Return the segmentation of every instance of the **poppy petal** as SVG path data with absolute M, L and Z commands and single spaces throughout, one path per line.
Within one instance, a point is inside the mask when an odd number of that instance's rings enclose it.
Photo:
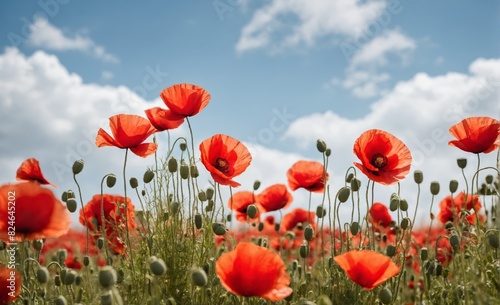
M 131 148 L 130 149 L 133 153 L 139 156 L 144 158 L 156 152 L 158 145 L 159 144 L 153 143 L 144 143 L 142 144 L 141 144 Z

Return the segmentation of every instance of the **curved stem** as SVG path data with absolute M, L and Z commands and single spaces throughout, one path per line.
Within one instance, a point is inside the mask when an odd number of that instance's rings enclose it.
M 126 238 L 128 252 L 130 255 L 130 260 L 131 264 L 132 274 L 135 274 L 134 262 L 133 257 L 133 251 L 131 251 L 132 248 L 130 238 L 128 219 L 128 214 L 127 193 L 127 187 L 126 172 L 126 168 L 128 153 L 128 147 L 127 149 L 126 147 L 125 152 L 123 171 L 124 193 L 124 204 L 125 216 Z

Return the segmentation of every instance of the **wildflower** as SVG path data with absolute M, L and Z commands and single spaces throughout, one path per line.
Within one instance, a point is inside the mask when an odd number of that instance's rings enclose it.
M 208 139 L 204 140 L 200 145 L 201 157 L 202 162 L 213 178 L 218 183 L 235 187 L 241 186 L 240 184 L 232 179 L 245 171 L 250 164 L 252 157 L 247 148 L 239 141 L 229 136 L 222 134 L 217 134 Z
M 157 150 L 157 143 L 143 143 L 148 137 L 157 131 L 153 125 L 146 119 L 138 115 L 120 114 L 109 118 L 111 130 L 113 137 L 101 128 L 99 130 L 96 139 L 96 143 L 97 147 L 110 146 L 115 146 L 123 149 L 128 148 L 135 154 L 142 157 L 146 157 L 152 154 Z
M 450 146 L 454 146 L 464 151 L 478 154 L 479 153 L 490 153 L 499 147 L 500 131 L 500 121 L 497 120 L 490 117 L 469 117 L 454 125 L 448 130 L 457 140 L 448 141 Z
M 313 212 L 309 212 L 300 208 L 297 208 L 283 216 L 283 218 L 281 222 L 281 228 L 286 231 L 289 231 L 294 229 L 299 223 L 305 226 L 305 223 L 309 223 L 314 229 L 315 221 L 314 223 L 315 213 Z
M 184 116 L 179 115 L 174 113 L 169 109 L 163 109 L 159 107 L 155 107 L 150 109 L 145 110 L 146 115 L 149 120 L 154 127 L 159 131 L 169 130 L 174 129 L 180 126 L 184 121 Z
M 16 180 L 36 181 L 42 184 L 47 184 L 52 186 L 57 187 L 57 186 L 49 182 L 44 176 L 41 170 L 38 159 L 33 158 L 29 158 L 23 162 L 19 168 L 16 173 Z
M 160 97 L 173 114 L 179 115 L 185 117 L 194 116 L 207 106 L 211 98 L 210 94 L 204 89 L 196 85 L 183 83 L 184 84 L 176 84 L 165 89 L 161 92 Z
M 362 162 L 353 164 L 358 168 L 370 179 L 381 184 L 388 185 L 395 183 L 402 179 L 409 173 L 412 159 L 410 152 L 405 144 L 391 134 L 382 130 L 372 129 L 363 133 L 355 142 L 353 151 Z
M 220 256 L 216 263 L 216 272 L 220 279 L 221 283 L 225 289 L 234 294 L 246 297 L 260 297 L 272 301 L 278 301 L 283 299 L 292 293 L 292 288 L 289 287 L 290 281 L 290 277 L 287 273 L 285 264 L 279 255 L 266 248 L 261 247 L 248 242 L 242 242 L 237 245 L 235 249 Z
M 479 199 L 478 195 L 467 194 L 467 195 L 461 192 L 454 196 L 453 198 L 449 195 L 443 199 L 440 203 L 440 211 L 437 217 L 440 222 L 444 224 L 449 221 L 453 222 L 455 219 L 459 219 L 463 215 L 463 211 L 468 211 L 475 210 L 476 213 L 481 209 L 482 205 Z M 467 219 L 470 222 L 475 223 L 476 217 L 470 217 L 475 214 L 471 214 Z
M 296 190 L 299 188 L 303 188 L 311 192 L 315 192 L 320 193 L 324 191 L 324 186 L 329 177 L 328 173 L 326 173 L 323 164 L 315 161 L 309 161 L 301 160 L 293 164 L 291 168 L 287 171 L 288 183 L 292 191 Z
M 389 227 L 392 221 L 392 218 L 387 207 L 384 204 L 376 202 L 371 207 L 369 211 L 370 219 L 372 223 L 376 226 L 380 226 L 385 228 Z
M 266 212 L 275 211 L 289 207 L 293 200 L 292 196 L 284 184 L 275 184 L 268 187 L 261 192 L 257 197 L 257 202 L 263 207 Z
M 55 196 L 51 190 L 43 187 L 38 182 L 23 182 L 15 184 L 5 184 L 0 187 L 0 239 L 4 240 L 15 241 L 33 240 L 51 237 L 57 237 L 64 234 L 69 230 L 71 220 L 66 208 Z M 9 222 L 13 215 L 15 218 L 15 236 L 7 229 L 12 226 Z M 15 196 L 15 213 L 10 209 L 12 200 L 11 196 Z
M 371 290 L 378 286 L 387 280 L 400 272 L 400 268 L 388 257 L 375 251 L 367 250 L 352 250 L 343 254 L 336 256 L 334 260 L 347 274 L 351 280 L 362 287 L 367 290 Z
M 16 300 L 21 292 L 22 283 L 22 279 L 20 274 L 17 270 L 9 268 L 3 265 L 0 265 L 0 304 L 7 304 Z M 13 276 L 14 280 L 10 280 Z

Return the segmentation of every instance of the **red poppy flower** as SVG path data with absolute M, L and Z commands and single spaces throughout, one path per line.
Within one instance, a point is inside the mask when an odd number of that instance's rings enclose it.
M 109 118 L 111 130 L 113 137 L 101 128 L 99 130 L 96 139 L 96 143 L 97 147 L 110 146 L 118 147 L 123 149 L 128 148 L 135 154 L 142 157 L 146 157 L 152 154 L 157 150 L 157 143 L 143 143 L 148 137 L 157 131 L 151 123 L 146 119 L 138 115 L 120 114 Z
M 180 126 L 184 121 L 184 117 L 174 113 L 168 109 L 163 109 L 159 107 L 155 107 L 150 109 L 145 110 L 146 115 L 153 126 L 159 131 L 169 130 L 174 129 Z
M 290 283 L 290 277 L 287 273 L 285 264 L 279 255 L 266 248 L 261 247 L 249 242 L 242 242 L 237 245 L 235 249 L 220 256 L 216 263 L 216 272 L 220 279 L 222 285 L 225 289 L 234 294 L 246 297 L 260 297 L 272 301 L 278 301 L 283 299 L 290 295 L 293 290 L 288 286 Z
M 128 214 L 126 217 L 125 208 L 125 199 L 123 196 L 117 195 L 104 194 L 102 198 L 103 210 L 103 215 L 101 212 L 101 195 L 97 194 L 88 202 L 80 212 L 79 221 L 84 226 L 87 220 L 87 226 L 93 233 L 96 237 L 102 235 L 103 225 L 108 242 L 108 246 L 117 254 L 123 254 L 125 251 L 124 235 L 127 229 L 126 225 L 127 223 L 129 232 L 137 227 L 134 219 L 134 207 L 129 197 L 127 200 L 127 208 Z M 102 221 L 104 217 L 104 225 Z
M 369 211 L 371 218 L 370 217 L 372 223 L 377 226 L 377 225 L 381 226 L 385 228 L 389 227 L 392 221 L 392 218 L 390 214 L 389 215 L 389 210 L 384 204 L 380 203 L 373 203 L 373 204 Z
M 22 282 L 22 278 L 20 274 L 17 270 L 9 268 L 3 265 L 0 265 L 0 304 L 9 304 L 17 299 L 21 292 Z
M 194 116 L 207 106 L 211 98 L 210 94 L 202 88 L 196 85 L 183 83 L 184 84 L 177 84 L 169 87 L 163 90 L 160 95 L 161 98 L 169 109 L 174 113 L 185 117 Z
M 51 185 L 57 188 L 57 186 L 49 182 L 44 176 L 42 172 L 38 161 L 34 158 L 29 158 L 23 162 L 17 171 L 16 175 L 16 179 L 19 180 L 36 181 L 42 184 L 46 184 Z
M 250 164 L 252 157 L 247 148 L 239 141 L 233 138 L 223 134 L 217 134 L 208 139 L 204 140 L 200 145 L 201 157 L 202 162 L 213 178 L 217 183 L 234 187 L 240 186 L 240 184 L 232 179 L 245 171 Z
M 367 290 L 371 290 L 378 286 L 390 278 L 396 275 L 400 272 L 400 269 L 389 257 L 374 251 L 368 250 L 353 250 L 334 257 L 334 261 L 345 271 L 351 280 L 362 287 Z
M 23 182 L 15 184 L 7 184 L 0 186 L 0 239 L 7 241 L 18 241 L 31 240 L 52 237 L 57 237 L 64 234 L 69 230 L 71 221 L 67 208 L 56 198 L 52 191 L 42 186 L 36 182 Z M 12 221 L 15 221 L 15 235 L 12 235 Z M 15 205 L 11 203 L 15 201 Z M 16 208 L 13 211 L 12 207 Z
M 280 225 L 280 228 L 286 231 L 293 230 L 300 222 L 305 228 L 307 222 L 314 227 L 315 223 L 314 219 L 316 214 L 313 212 L 309 212 L 300 208 L 298 208 L 284 215 Z
M 296 190 L 299 188 L 303 188 L 311 192 L 315 192 L 319 193 L 323 192 L 325 184 L 329 177 L 328 173 L 325 172 L 323 164 L 315 161 L 309 161 L 301 160 L 297 162 L 287 171 L 288 183 L 292 191 Z
M 254 196 L 252 192 L 248 191 L 241 191 L 235 193 L 228 201 L 228 207 L 236 212 L 236 217 L 238 221 L 247 222 L 247 209 L 249 205 L 253 204 L 257 205 L 258 213 L 255 218 L 260 220 L 260 214 L 264 212 L 260 206 L 260 205 L 254 202 Z
M 437 216 L 439 221 L 444 224 L 448 221 L 452 222 L 456 219 L 460 219 L 462 214 L 462 210 L 467 211 L 475 210 L 476 213 L 481 209 L 482 205 L 479 200 L 479 196 L 470 194 L 467 195 L 462 192 L 460 192 L 452 199 L 450 195 L 444 198 L 440 203 L 440 210 L 438 216 Z M 476 220 L 471 218 L 471 221 Z
M 268 187 L 261 192 L 257 197 L 256 201 L 263 207 L 266 212 L 274 211 L 282 209 L 289 207 L 293 200 L 292 196 L 284 184 L 275 184 Z
M 489 153 L 495 150 L 499 147 L 500 131 L 500 121 L 497 120 L 490 117 L 469 117 L 454 125 L 449 129 L 449 133 L 458 140 L 449 141 L 449 145 L 454 146 L 464 151 L 474 153 Z
M 402 179 L 409 173 L 412 159 L 411 154 L 405 144 L 391 134 L 381 130 L 373 129 L 363 133 L 355 142 L 353 151 L 362 162 L 353 164 L 358 168 L 370 179 L 381 184 L 388 185 L 395 183 Z

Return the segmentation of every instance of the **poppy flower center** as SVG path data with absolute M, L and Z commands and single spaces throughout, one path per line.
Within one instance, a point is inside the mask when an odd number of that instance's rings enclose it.
M 230 165 L 227 159 L 223 158 L 217 158 L 215 162 L 215 168 L 216 168 L 220 171 L 225 174 L 228 172 Z
M 372 156 L 370 163 L 372 165 L 375 167 L 380 169 L 386 166 L 388 162 L 388 158 L 380 153 L 376 153 L 376 154 Z

